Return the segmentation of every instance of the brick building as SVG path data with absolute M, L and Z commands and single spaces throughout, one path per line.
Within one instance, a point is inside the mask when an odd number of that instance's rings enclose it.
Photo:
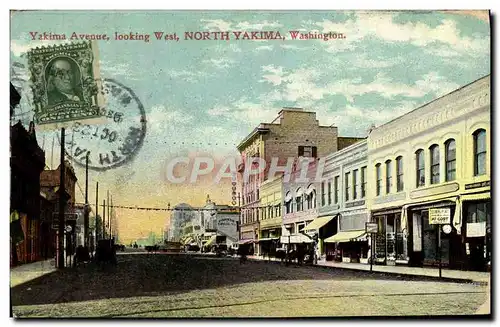
M 33 122 L 30 123 L 29 130 L 26 130 L 20 121 L 10 128 L 10 150 L 11 184 L 10 206 L 11 218 L 11 231 L 14 231 L 12 223 L 18 227 L 19 235 L 11 235 L 11 264 L 25 263 L 38 260 L 41 256 L 40 241 L 40 174 L 43 170 L 45 165 L 45 153 L 38 145 L 35 130 L 35 126 Z
M 347 146 L 357 141 L 357 138 L 339 138 L 337 126 L 321 126 L 316 118 L 316 113 L 297 108 L 284 108 L 271 123 L 261 123 L 237 146 L 243 161 L 239 168 L 240 175 L 245 171 L 245 163 L 249 163 L 248 158 L 260 158 L 266 162 L 265 170 L 259 174 L 249 176 L 248 180 L 242 182 L 242 204 L 240 234 L 241 243 L 252 243 L 257 242 L 261 233 L 260 226 L 260 186 L 266 179 L 275 177 L 268 174 L 273 158 L 277 161 L 277 165 L 281 167 L 286 166 L 289 158 L 307 157 L 314 158 L 320 158 L 339 149 L 339 139 L 342 147 Z M 266 226 L 266 228 L 274 228 L 277 226 Z

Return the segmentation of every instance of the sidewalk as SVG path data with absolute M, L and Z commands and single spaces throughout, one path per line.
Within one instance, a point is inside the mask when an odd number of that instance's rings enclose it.
M 434 277 L 439 278 L 439 268 L 424 268 L 400 266 L 391 266 L 373 265 L 373 272 L 404 275 Z M 454 279 L 475 282 L 483 284 L 488 284 L 490 276 L 490 273 L 484 272 L 468 271 L 456 270 L 442 269 L 442 278 Z M 370 264 L 336 262 L 326 261 L 319 261 L 317 266 L 329 267 L 362 271 L 370 271 Z M 266 257 L 265 259 L 260 256 L 249 256 L 248 259 L 261 260 L 270 260 Z M 270 261 L 281 261 L 271 257 Z
M 37 278 L 55 271 L 55 262 L 53 258 L 48 260 L 44 260 L 31 263 L 24 264 L 14 267 L 10 269 L 10 282 L 11 288 L 21 284 Z

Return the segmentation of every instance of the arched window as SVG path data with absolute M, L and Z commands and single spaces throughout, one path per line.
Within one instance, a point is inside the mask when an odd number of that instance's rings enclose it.
M 382 179 L 381 168 L 381 164 L 379 163 L 375 166 L 376 168 L 376 195 L 379 196 L 381 195 L 381 185 Z
M 402 156 L 400 156 L 396 158 L 396 166 L 397 188 L 397 192 L 400 192 L 404 190 L 403 171 L 403 160 Z
M 291 213 L 293 212 L 292 203 L 292 197 L 291 192 L 287 192 L 285 198 L 285 214 Z
M 424 151 L 421 149 L 416 151 L 415 156 L 416 154 L 416 187 L 420 187 L 425 185 L 425 170 Z
M 388 195 L 391 191 L 392 181 L 392 162 L 391 160 L 387 160 L 385 163 L 386 169 L 386 192 Z
M 484 175 L 486 172 L 486 157 L 487 153 L 486 142 L 486 132 L 484 129 L 480 129 L 473 133 L 474 139 L 474 176 Z
M 445 152 L 446 172 L 446 181 L 452 181 L 456 179 L 456 143 L 454 139 L 451 139 L 445 142 Z
M 296 192 L 295 203 L 296 201 L 296 206 L 297 210 L 296 211 L 298 212 L 303 210 L 303 192 L 302 188 L 298 188 Z
M 433 145 L 428 149 L 430 150 L 431 162 L 431 184 L 436 184 L 440 182 L 440 159 L 439 146 L 437 145 Z

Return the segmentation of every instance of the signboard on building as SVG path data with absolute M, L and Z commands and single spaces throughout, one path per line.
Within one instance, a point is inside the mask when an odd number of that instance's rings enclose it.
M 431 225 L 438 224 L 440 225 L 449 224 L 450 222 L 451 211 L 450 208 L 433 208 L 429 209 L 429 224 Z
M 476 188 L 489 187 L 490 185 L 490 181 L 482 181 L 484 182 L 479 182 L 467 184 L 465 186 L 466 191 L 467 190 Z
M 486 234 L 486 222 L 481 222 L 477 223 L 467 223 L 467 227 L 466 236 L 469 237 L 484 237 Z
M 365 226 L 366 233 L 377 233 L 378 229 L 378 226 L 376 222 L 367 222 L 366 221 Z

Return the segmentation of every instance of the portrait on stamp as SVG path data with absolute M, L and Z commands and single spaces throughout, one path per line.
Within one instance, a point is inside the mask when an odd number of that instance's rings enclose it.
M 45 73 L 45 82 L 47 94 L 48 105 L 54 105 L 68 101 L 81 102 L 83 98 L 80 68 L 73 59 L 64 56 L 55 58 L 46 66 Z
M 35 120 L 41 125 L 96 118 L 100 117 L 103 104 L 103 98 L 99 91 L 101 85 L 100 81 L 99 64 L 97 53 L 96 44 L 91 41 L 86 42 L 71 43 L 31 49 L 28 53 L 28 67 L 31 74 L 31 87 L 33 98 Z

